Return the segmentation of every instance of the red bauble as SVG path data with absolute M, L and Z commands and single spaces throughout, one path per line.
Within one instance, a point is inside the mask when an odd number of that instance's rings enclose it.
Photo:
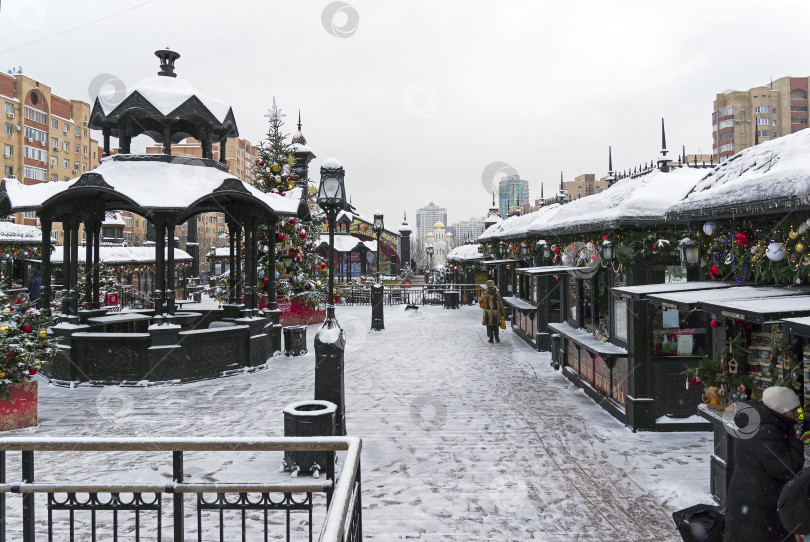
M 32 329 L 29 325 L 25 325 L 20 328 L 23 332 L 28 333 L 29 333 L 33 330 Z
M 15 353 L 14 351 L 8 351 L 5 356 L 5 357 L 9 359 L 14 358 L 16 354 Z
M 555 254 L 560 254 L 560 249 L 559 247 L 555 247 L 554 250 Z
M 296 223 L 296 219 L 294 218 L 290 218 L 289 220 L 289 224 L 294 225 Z
M 715 320 L 711 320 L 710 325 L 712 328 L 716 328 L 719 326 L 719 322 Z
M 306 238 L 306 234 L 307 235 L 305 231 L 302 231 L 300 234 L 301 238 Z
M 747 247 L 750 243 L 749 237 L 744 233 L 737 233 L 735 236 L 735 241 L 738 245 L 743 247 Z
M 327 265 L 323 263 L 321 265 L 321 269 L 324 270 L 327 268 Z
M 711 277 L 714 278 L 720 278 L 720 273 L 719 268 L 715 265 L 714 265 L 710 267 L 709 272 Z
M 658 248 L 657 245 L 652 245 L 651 247 L 651 251 L 654 252 L 656 252 Z
M 296 257 L 296 261 L 300 261 L 298 262 L 302 261 L 302 257 L 300 255 Z
M 261 168 L 262 167 L 266 164 L 262 161 L 259 161 L 258 164 Z
M 604 235 L 603 238 L 603 240 L 607 241 L 608 239 L 608 235 Z
M 285 192 L 281 192 L 280 194 L 281 196 L 285 196 L 286 194 Z
M 334 298 L 334 302 L 338 302 L 340 301 L 340 297 L 339 295 L 335 295 Z
M 36 368 L 33 368 L 29 369 L 29 374 L 31 375 L 35 375 L 37 373 L 37 369 Z
M 277 237 L 279 241 L 283 241 L 284 239 L 284 235 L 283 233 L 279 233 Z

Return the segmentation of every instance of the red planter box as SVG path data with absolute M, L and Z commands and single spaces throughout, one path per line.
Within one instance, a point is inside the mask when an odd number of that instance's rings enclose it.
M 11 405 L 8 401 L 0 400 L 0 431 L 8 431 L 37 425 L 37 412 L 38 400 L 37 395 L 38 383 L 35 381 L 10 384 L 7 388 L 11 395 L 10 399 Z
M 277 308 L 282 311 L 280 317 L 280 323 L 282 326 L 305 325 L 320 323 L 324 321 L 326 314 L 325 308 L 318 310 L 312 306 L 301 302 L 294 298 L 289 299 L 277 297 Z

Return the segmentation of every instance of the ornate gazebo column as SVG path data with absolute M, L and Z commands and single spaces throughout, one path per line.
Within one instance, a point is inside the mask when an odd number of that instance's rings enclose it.
M 166 233 L 166 225 L 165 220 L 161 217 L 155 217 L 154 223 L 155 227 L 155 275 L 154 282 L 155 320 L 156 323 L 162 323 L 164 316 L 164 310 L 163 306 L 165 285 L 165 255 Z
M 69 316 L 74 318 L 78 316 L 78 303 L 79 293 L 76 289 L 78 280 L 78 258 L 79 236 L 79 223 L 77 219 L 72 220 L 71 239 L 70 257 L 69 270 L 69 296 L 70 300 L 69 307 Z
M 51 243 L 52 221 L 49 215 L 41 215 L 40 218 L 42 237 L 41 254 L 41 279 L 42 283 L 40 301 L 40 307 L 45 315 L 51 315 L 51 259 Z
M 61 314 L 65 317 L 69 316 L 70 312 L 70 252 L 71 232 L 72 222 L 68 220 L 62 220 L 63 237 L 62 274 L 61 309 Z
M 244 266 L 245 270 L 244 291 L 244 307 L 241 314 L 246 317 L 253 316 L 253 310 L 256 306 L 253 302 L 253 284 L 255 277 L 256 269 L 253 251 L 255 240 L 253 236 L 253 217 L 248 217 L 245 224 L 244 233 Z
M 169 220 L 166 227 L 167 243 L 166 269 L 165 274 L 166 280 L 165 297 L 167 301 L 167 315 L 172 318 L 175 313 L 175 265 L 174 250 L 175 224 L 173 220 Z
M 187 235 L 186 250 L 192 258 L 191 269 L 191 277 L 199 277 L 199 261 L 200 253 L 199 248 L 197 227 L 198 215 L 188 219 L 187 224 Z

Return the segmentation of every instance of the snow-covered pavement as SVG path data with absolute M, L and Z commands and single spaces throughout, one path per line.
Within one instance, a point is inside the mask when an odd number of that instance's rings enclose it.
M 363 524 L 366 540 L 680 540 L 670 516 L 675 509 L 711 500 L 708 491 L 711 433 L 631 433 L 548 365 L 549 354 L 535 352 L 508 331 L 501 332 L 501 344 L 488 344 L 477 306 L 450 311 L 433 306 L 406 312 L 403 307 L 385 307 L 385 332 L 369 333 L 370 307 L 337 307 L 337 317 L 347 334 L 346 373 L 348 433 L 362 438 Z M 310 326 L 308 333 L 309 354 L 294 358 L 279 357 L 269 362 L 269 370 L 180 386 L 143 388 L 57 388 L 40 381 L 40 426 L 5 435 L 82 436 L 282 436 L 284 405 L 313 397 L 314 367 L 313 337 L 317 326 Z M 141 460 L 128 462 L 100 453 L 95 458 L 64 465 L 62 461 L 38 461 L 37 480 L 49 479 L 49 475 L 72 476 L 84 469 L 88 479 L 119 479 L 153 475 L 151 465 Z M 229 458 L 200 458 L 199 465 L 186 470 L 206 479 L 219 478 L 218 474 L 241 472 Z

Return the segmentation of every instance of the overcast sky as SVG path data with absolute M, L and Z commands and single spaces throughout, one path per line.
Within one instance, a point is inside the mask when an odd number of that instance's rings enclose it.
M 89 87 L 100 74 L 111 74 L 129 85 L 157 72 L 155 49 L 169 47 L 181 53 L 176 72 L 202 92 L 232 104 L 241 136 L 257 144 L 267 133 L 265 114 L 275 96 L 291 132 L 301 108 L 304 134 L 316 155 L 310 177 L 317 182 L 320 162 L 336 156 L 346 168 L 346 188 L 359 212 L 368 216 L 382 209 L 388 227 L 399 224 L 405 210 L 412 225 L 415 210 L 431 201 L 448 208 L 448 223 L 485 214 L 491 200 L 481 175 L 492 162 L 508 163 L 529 183 L 532 201 L 544 182 L 547 195 L 557 187 L 561 170 L 568 180 L 581 173 L 606 174 L 608 145 L 612 146 L 617 171 L 654 159 L 660 146 L 660 118 L 666 118 L 667 141 L 678 155 L 683 144 L 688 153 L 711 151 L 711 107 L 715 94 L 729 88 L 746 89 L 786 75 L 807 76 L 809 2 L 805 0 L 665 2 L 659 0 L 499 1 L 374 1 L 164 0 L 0 0 L 0 69 L 22 66 L 24 73 L 48 85 L 60 96 L 93 102 Z

